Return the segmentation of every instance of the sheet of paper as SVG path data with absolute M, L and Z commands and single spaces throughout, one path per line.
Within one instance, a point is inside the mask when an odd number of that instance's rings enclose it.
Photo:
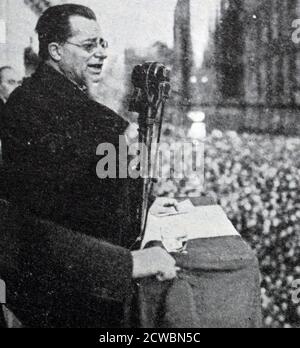
M 186 238 L 189 240 L 204 238 L 211 238 L 225 236 L 234 236 L 239 235 L 235 228 L 227 217 L 223 209 L 217 205 L 212 206 L 208 206 L 194 207 L 189 213 L 169 216 L 159 217 L 149 214 L 148 222 L 145 237 L 143 243 L 143 247 L 149 242 L 155 240 L 162 241 L 162 239 L 175 239 Z

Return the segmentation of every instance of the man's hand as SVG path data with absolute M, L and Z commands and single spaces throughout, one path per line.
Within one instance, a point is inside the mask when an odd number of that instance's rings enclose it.
M 173 211 L 175 207 L 176 212 L 178 209 L 178 203 L 176 199 L 164 197 L 160 197 L 156 199 L 153 205 L 150 210 L 152 214 L 156 215 L 163 214 L 167 214 Z
M 133 279 L 148 277 L 156 275 L 159 281 L 171 280 L 177 276 L 177 272 L 179 269 L 176 265 L 176 261 L 163 249 L 159 247 L 156 247 L 138 251 L 132 252 L 133 260 Z

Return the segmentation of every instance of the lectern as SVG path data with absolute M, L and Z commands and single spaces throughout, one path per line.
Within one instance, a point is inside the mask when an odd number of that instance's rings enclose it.
M 260 291 L 258 262 L 255 255 L 240 236 L 236 234 L 211 238 L 200 238 L 189 241 L 187 245 L 187 253 L 175 253 L 174 256 L 182 270 L 176 280 L 160 283 L 154 277 L 140 281 L 137 285 L 137 295 L 134 299 L 135 305 L 128 304 L 128 308 L 125 312 L 124 327 L 160 328 L 162 327 L 173 328 L 250 327 L 261 327 Z M 4 275 L 7 285 L 7 296 L 8 306 L 26 324 L 47 326 L 47 308 L 43 308 L 43 304 L 34 300 L 35 289 L 29 288 L 25 284 L 32 284 L 32 276 L 40 290 L 45 292 L 45 296 L 51 297 L 51 284 L 65 281 L 61 276 L 60 270 L 68 265 L 61 265 L 56 269 L 51 269 L 51 282 L 40 275 L 34 274 L 34 267 L 24 265 L 20 259 L 33 248 L 39 246 L 29 245 L 24 249 L 20 250 L 19 239 L 23 238 L 19 234 L 22 229 L 14 219 L 14 212 L 9 212 L 9 207 L 6 202 L 1 201 L 0 208 L 1 215 L 0 240 L 0 278 Z M 52 224 L 43 224 L 43 234 L 45 238 L 53 233 L 51 229 L 56 230 L 60 227 Z M 84 293 L 81 300 L 86 300 L 87 306 L 97 299 L 97 294 Z M 213 204 L 205 198 L 193 199 L 194 205 Z M 11 325 L 20 325 L 10 316 Z M 78 284 L 71 284 L 69 279 L 67 283 L 75 288 Z M 134 307 L 134 313 L 129 311 Z M 29 240 L 34 243 L 34 238 Z
M 208 237 L 202 237 L 188 241 L 186 252 L 173 254 L 182 270 L 179 274 L 178 279 L 163 283 L 158 282 L 155 278 L 148 279 L 140 281 L 138 285 L 138 308 L 139 312 L 138 319 L 140 327 L 145 328 L 252 328 L 261 327 L 260 278 L 258 263 L 256 256 L 238 233 L 222 232 L 222 225 L 227 223 L 221 214 L 219 236 Z M 213 207 L 213 202 L 204 197 L 191 199 L 195 206 Z M 201 231 L 201 218 L 199 214 L 199 228 Z M 171 217 L 168 222 L 170 226 Z

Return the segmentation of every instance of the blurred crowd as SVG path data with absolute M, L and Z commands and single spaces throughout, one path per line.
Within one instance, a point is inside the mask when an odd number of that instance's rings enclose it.
M 300 278 L 300 139 L 277 136 L 245 134 L 239 135 L 234 132 L 222 132 L 215 130 L 207 137 L 206 144 L 205 167 L 206 189 L 224 209 L 236 228 L 249 243 L 256 252 L 259 260 L 262 279 L 261 285 L 264 322 L 265 327 L 300 327 L 300 304 L 293 303 L 292 298 L 294 281 Z M 176 196 L 178 192 L 190 194 L 197 191 L 198 180 L 192 177 L 177 181 L 173 179 L 161 180 L 158 184 L 156 189 L 158 194 Z M 174 141 L 177 137 L 182 139 L 187 136 L 182 129 L 174 128 L 170 124 L 164 132 L 164 141 Z

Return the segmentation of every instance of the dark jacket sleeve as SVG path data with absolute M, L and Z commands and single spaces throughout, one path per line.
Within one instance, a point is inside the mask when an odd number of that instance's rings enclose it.
M 59 276 L 60 287 L 68 288 L 71 293 L 73 291 L 89 297 L 120 302 L 124 302 L 131 292 L 132 276 L 132 258 L 131 254 L 128 250 L 103 242 L 91 237 L 65 229 L 55 224 L 46 221 L 34 220 L 33 225 L 29 223 L 26 228 L 30 227 L 30 233 L 25 234 L 21 237 L 25 244 L 30 243 L 30 249 L 34 245 L 36 246 L 35 251 L 32 255 L 35 259 L 32 264 L 40 267 L 37 273 L 44 269 L 47 276 L 39 278 L 47 285 L 47 281 L 50 271 L 55 277 Z M 51 290 L 51 282 L 47 288 Z M 31 241 L 31 236 L 35 237 Z
M 35 306 L 39 304 L 51 308 L 51 303 L 60 303 L 64 306 L 68 306 L 69 302 L 75 301 L 87 305 L 91 300 L 101 302 L 105 301 L 124 302 L 131 293 L 132 279 L 132 257 L 130 252 L 123 248 L 111 245 L 88 236 L 63 228 L 58 225 L 32 217 L 21 217 L 17 210 L 10 208 L 4 220 L 1 213 L 0 271 L 3 278 L 7 283 L 7 288 L 11 291 L 18 294 L 18 298 L 29 305 Z M 10 303 L 10 296 L 7 303 Z

